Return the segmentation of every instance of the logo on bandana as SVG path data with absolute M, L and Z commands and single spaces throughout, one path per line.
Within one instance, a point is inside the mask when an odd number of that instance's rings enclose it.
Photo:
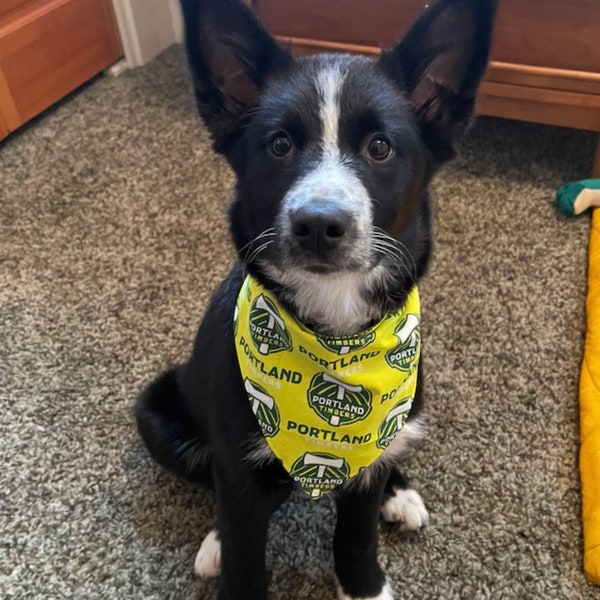
M 259 385 L 246 378 L 244 384 L 253 412 L 261 428 L 264 437 L 273 437 L 278 433 L 280 426 L 280 415 L 273 398 Z
M 391 367 L 401 371 L 408 372 L 412 369 L 418 352 L 420 337 L 420 328 L 419 319 L 417 315 L 410 313 L 405 316 L 394 332 L 400 343 L 386 353 L 386 362 Z
M 253 301 L 250 311 L 249 318 L 250 332 L 254 343 L 260 354 L 267 355 L 283 351 L 288 351 L 292 349 L 292 345 L 291 338 L 283 320 L 280 315 L 276 307 L 270 299 L 261 294 Z
M 370 391 L 365 389 L 362 385 L 353 385 L 340 381 L 326 373 L 316 373 L 312 379 L 308 391 L 308 399 L 309 405 L 317 414 L 321 418 L 329 424 L 333 426 L 347 425 L 365 419 L 371 411 L 372 396 Z
M 359 334 L 351 337 L 327 337 L 316 334 L 316 338 L 320 344 L 327 349 L 339 355 L 345 355 L 352 351 L 361 349 L 373 342 L 375 338 L 375 332 L 369 332 L 363 335 Z
M 307 452 L 294 462 L 289 472 L 292 478 L 297 482 L 306 490 L 310 490 L 310 494 L 312 498 L 317 498 L 341 485 L 349 476 L 350 471 L 349 467 L 344 458 L 325 453 L 311 453 Z
M 406 420 L 412 404 L 412 399 L 411 397 L 400 400 L 389 413 L 379 427 L 376 445 L 380 449 L 385 450 L 395 438 L 398 433 L 403 427 Z

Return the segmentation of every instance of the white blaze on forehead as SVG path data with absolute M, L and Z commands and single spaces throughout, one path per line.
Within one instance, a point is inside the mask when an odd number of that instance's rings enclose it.
M 319 94 L 320 106 L 319 112 L 322 123 L 322 140 L 324 155 L 324 159 L 334 159 L 340 157 L 339 140 L 339 129 L 340 101 L 341 91 L 346 75 L 340 64 L 333 63 L 319 73 L 317 77 L 317 86 Z

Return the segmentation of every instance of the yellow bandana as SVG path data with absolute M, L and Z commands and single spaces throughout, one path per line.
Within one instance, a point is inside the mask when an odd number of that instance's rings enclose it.
M 248 398 L 265 438 L 273 452 L 293 478 L 309 496 L 316 499 L 353 477 L 378 458 L 404 426 L 415 394 L 420 348 L 420 308 L 417 287 L 413 288 L 403 309 L 389 314 L 376 325 L 351 337 L 326 337 L 316 334 L 301 324 L 280 305 L 275 296 L 249 275 L 240 290 L 235 317 L 235 337 L 238 360 Z

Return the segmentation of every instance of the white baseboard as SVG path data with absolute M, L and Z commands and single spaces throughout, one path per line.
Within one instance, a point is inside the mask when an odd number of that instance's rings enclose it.
M 182 43 L 184 35 L 183 32 L 183 19 L 179 2 L 179 0 L 170 0 L 170 5 L 172 17 L 173 26 L 175 35 L 175 39 L 177 43 Z
M 126 59 L 122 59 L 112 65 L 106 69 L 105 68 L 104 74 L 111 77 L 119 77 L 123 73 L 129 69 Z

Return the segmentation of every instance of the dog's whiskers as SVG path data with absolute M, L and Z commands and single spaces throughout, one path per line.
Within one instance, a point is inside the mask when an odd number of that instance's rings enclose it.
M 266 248 L 264 242 L 260 247 L 256 248 L 255 245 L 260 242 L 272 237 L 273 238 L 277 235 L 274 228 L 272 227 L 266 229 L 239 249 L 239 254 L 242 258 L 243 263 L 247 264 L 251 262 L 256 258 L 256 255 Z M 267 242 L 267 246 L 275 240 L 272 239 Z
M 238 250 L 241 253 L 247 250 L 250 246 L 254 244 L 261 239 L 265 237 L 277 235 L 276 234 L 274 226 L 266 229 L 260 233 L 254 238 L 248 242 Z
M 373 231 L 373 248 L 382 254 L 389 256 L 393 259 L 398 261 L 411 277 L 414 282 L 417 278 L 417 267 L 413 256 L 406 246 L 400 241 L 394 238 L 381 229 L 374 226 Z
M 390 260 L 400 265 L 403 271 L 407 273 L 412 279 L 413 275 L 409 260 L 407 258 L 399 248 L 375 242 L 373 245 L 373 249 L 380 254 L 387 257 Z
M 375 242 L 374 246 L 375 250 L 380 252 L 382 255 L 387 256 L 393 261 L 398 263 L 409 277 L 414 281 L 416 281 L 416 269 L 414 265 L 414 261 L 411 261 L 411 257 L 406 254 L 402 249 L 391 245 L 385 245 L 380 242 L 379 245 Z
M 275 240 L 269 240 L 254 250 L 248 258 L 244 260 L 244 264 L 248 264 L 252 262 L 257 258 L 260 253 L 264 251 L 267 247 L 271 245 Z

